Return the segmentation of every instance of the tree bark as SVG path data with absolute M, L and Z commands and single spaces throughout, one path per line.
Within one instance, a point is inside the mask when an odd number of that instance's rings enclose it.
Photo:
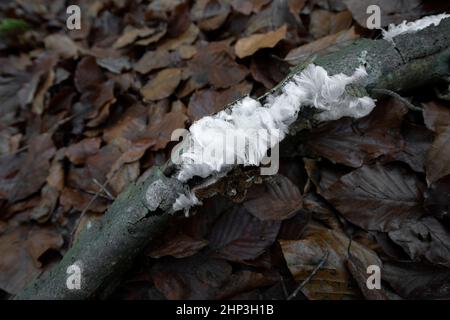
M 115 200 L 101 220 L 81 232 L 79 238 L 54 268 L 34 281 L 14 299 L 82 299 L 107 297 L 117 282 L 133 261 L 136 256 L 162 230 L 172 215 L 171 205 L 184 185 L 172 176 L 175 167 L 169 162 L 163 167 L 154 167 L 148 177 L 141 182 L 130 186 Z M 397 92 L 407 91 L 419 86 L 431 83 L 449 74 L 450 38 L 450 19 L 445 19 L 437 26 L 432 26 L 415 33 L 401 35 L 395 38 L 395 44 L 384 40 L 361 39 L 338 51 L 314 60 L 314 64 L 322 66 L 331 74 L 343 73 L 350 74 L 364 61 L 368 75 L 366 90 L 373 97 L 377 99 L 379 91 L 372 89 L 387 89 Z M 212 186 L 202 187 L 201 183 L 191 187 L 201 199 L 219 192 L 226 193 L 229 185 L 238 186 L 243 172 L 241 168 L 237 168 Z M 293 134 L 314 123 L 315 110 L 311 108 L 303 108 L 297 121 L 291 126 Z M 81 272 L 81 289 L 67 289 L 68 267 L 74 264 L 79 265 Z M 268 93 L 277 93 L 292 76 L 300 72 L 303 66 L 294 68 L 288 77 Z M 268 95 L 258 98 L 263 104 Z M 249 186 L 243 185 L 244 190 Z

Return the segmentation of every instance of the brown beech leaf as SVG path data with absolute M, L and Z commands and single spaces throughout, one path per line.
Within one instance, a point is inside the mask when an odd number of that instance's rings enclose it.
M 257 50 L 264 48 L 273 48 L 275 45 L 286 37 L 287 26 L 283 24 L 283 26 L 274 31 L 269 32 L 264 34 L 255 34 L 250 36 L 246 38 L 242 38 L 237 41 L 235 45 L 235 52 L 238 57 L 242 58 L 253 55 Z
M 425 201 L 424 205 L 428 212 L 434 215 L 435 217 L 440 218 L 448 217 L 450 213 L 450 175 L 447 175 L 429 186 L 429 188 L 425 194 Z
M 145 38 L 149 37 L 154 34 L 157 33 L 158 30 L 151 28 L 146 27 L 140 28 L 136 28 L 132 26 L 127 26 L 124 30 L 123 34 L 119 37 L 113 45 L 114 48 L 122 48 L 130 44 L 134 43 L 137 39 L 141 38 Z
M 200 88 L 208 84 L 210 84 L 217 88 L 227 88 L 242 82 L 248 73 L 246 67 L 235 62 L 235 58 L 230 46 L 229 47 L 230 40 L 222 40 L 224 41 L 213 42 L 206 44 L 202 43 L 197 49 L 198 51 L 192 60 L 188 62 L 188 70 L 192 80 L 195 84 L 195 88 Z
M 60 204 L 64 209 L 67 212 L 73 209 L 79 212 L 81 212 L 87 207 L 88 203 L 92 201 L 93 195 L 79 190 L 68 187 L 63 189 L 63 190 L 60 196 Z M 89 209 L 91 211 L 100 213 L 105 211 L 107 207 L 107 202 L 102 198 L 98 197 L 90 204 Z
M 404 116 L 407 112 L 407 108 L 400 102 L 393 99 L 382 102 L 373 110 L 371 114 L 355 122 L 348 118 L 344 118 L 330 122 L 311 131 L 312 132 L 304 137 L 306 148 L 316 155 L 322 156 L 334 162 L 340 163 L 352 167 L 358 167 L 367 162 L 383 155 L 385 156 L 402 151 L 403 142 L 400 132 L 402 121 Z
M 289 72 L 290 65 L 288 63 L 269 55 L 265 54 L 260 54 L 258 53 L 254 55 L 253 54 L 250 69 L 253 79 L 263 84 L 267 89 L 271 89 L 283 79 Z
M 196 255 L 191 257 L 182 259 L 166 258 L 162 259 L 155 264 L 152 269 L 152 278 L 157 289 L 162 292 L 167 299 L 172 300 L 185 299 L 189 300 L 194 299 L 211 299 L 215 297 L 216 293 L 219 289 L 228 279 L 232 272 L 232 268 L 230 264 L 223 260 L 200 255 Z
M 433 133 L 424 127 L 412 124 L 405 122 L 402 127 L 402 134 L 404 142 L 405 142 L 402 151 L 394 155 L 394 159 L 402 161 L 408 164 L 414 171 L 419 172 L 425 172 L 425 162 L 427 154 L 433 140 Z
M 225 21 L 230 12 L 230 6 L 227 2 L 212 0 L 200 0 L 196 1 L 191 10 L 191 15 L 194 21 L 196 21 L 200 29 L 207 31 L 211 31 L 219 28 Z
M 255 272 L 247 270 L 241 270 L 232 274 L 230 278 L 223 287 L 218 290 L 218 294 L 215 298 L 220 300 L 232 298 L 236 295 L 240 293 L 247 292 L 259 288 L 268 286 L 273 284 L 279 281 L 280 277 L 276 272 L 269 273 L 265 273 Z
M 171 237 L 166 239 L 166 241 L 160 246 L 155 249 L 151 250 L 148 255 L 153 258 L 158 258 L 166 256 L 171 256 L 177 258 L 183 258 L 191 256 L 195 254 L 203 248 L 207 246 L 208 241 L 203 239 L 196 239 L 184 233 L 178 233 Z
M 336 13 L 326 10 L 321 9 L 317 9 L 311 12 L 309 31 L 312 35 L 317 39 L 342 31 L 347 30 L 351 26 L 352 22 L 352 14 L 348 11 L 343 11 Z
M 427 158 L 425 163 L 427 178 L 427 182 L 430 184 L 436 181 L 442 177 L 450 174 L 450 125 L 445 129 L 440 129 L 427 154 Z
M 263 253 L 276 239 L 280 226 L 280 221 L 262 221 L 254 217 L 241 206 L 234 205 L 231 209 L 224 213 L 218 220 L 212 228 L 208 238 L 209 242 L 209 248 L 214 250 L 213 255 L 219 257 L 232 261 L 242 262 L 242 261 L 254 259 Z
M 296 281 L 301 282 L 307 278 L 328 253 L 328 257 L 323 266 L 310 281 L 306 283 L 302 291 L 308 299 L 316 300 L 319 299 L 350 299 L 359 298 L 360 294 L 358 289 L 347 269 L 346 264 L 348 259 L 349 239 L 345 234 L 314 224 L 310 224 L 303 238 L 299 240 L 279 240 L 288 267 L 292 275 Z M 356 256 L 366 268 L 369 265 L 382 265 L 381 261 L 375 253 L 353 240 L 351 246 L 351 254 Z
M 149 138 L 153 140 L 152 150 L 156 151 L 165 148 L 167 144 L 171 141 L 171 135 L 175 129 L 181 129 L 185 128 L 185 123 L 187 120 L 187 116 L 180 112 L 170 112 L 165 114 L 161 120 L 150 127 L 143 135 L 144 138 Z
M 38 191 L 43 185 L 48 177 L 50 165 L 50 160 L 53 156 L 55 152 L 55 148 L 50 134 L 46 133 L 29 139 L 29 147 L 26 156 L 21 157 L 18 161 L 15 169 L 11 167 L 12 170 L 6 170 L 2 175 L 0 179 L 0 199 L 7 199 L 12 202 L 18 201 L 23 199 Z
M 423 264 L 407 262 L 385 262 L 381 274 L 383 280 L 387 281 L 397 294 L 406 299 L 441 299 L 446 300 L 450 299 L 450 286 L 448 285 L 450 282 L 450 269 L 437 266 L 431 266 L 427 264 Z
M 0 288 L 5 291 L 11 294 L 16 294 L 26 286 L 31 280 L 42 272 L 42 264 L 39 259 L 47 250 L 52 249 L 57 250 L 61 248 L 63 244 L 63 239 L 61 235 L 53 229 L 48 227 L 31 227 L 19 226 L 7 231 L 0 235 L 0 269 Z
M 423 109 L 424 122 L 428 129 L 436 133 L 439 133 L 446 130 L 447 127 L 450 126 L 450 103 L 444 103 L 440 101 L 434 101 L 423 104 L 424 108 Z
M 231 5 L 235 11 L 239 12 L 245 15 L 248 15 L 253 12 L 257 14 L 260 10 L 261 12 L 262 7 L 269 3 L 272 0 L 231 0 Z M 300 2 L 300 3 L 303 1 L 296 1 L 297 3 Z M 293 2 L 294 1 L 290 0 L 289 3 Z
M 174 38 L 169 38 L 164 41 L 162 41 L 162 43 L 158 45 L 159 49 L 172 50 L 177 50 L 180 46 L 185 45 L 189 45 L 193 43 L 197 38 L 199 33 L 200 32 L 198 28 L 195 24 L 191 23 L 189 27 L 185 32 L 178 36 Z
M 391 231 L 399 228 L 404 221 L 411 219 L 415 219 L 422 215 L 423 211 L 422 206 L 422 194 L 424 187 L 414 174 L 396 165 L 389 165 L 383 166 L 379 164 L 368 166 L 364 166 L 349 173 L 343 176 L 326 190 L 322 194 L 346 219 L 366 230 Z
M 403 224 L 400 229 L 389 232 L 389 237 L 396 243 L 402 247 L 412 260 L 417 261 L 427 260 L 433 264 L 438 264 L 446 267 L 450 267 L 450 235 L 447 229 L 437 220 L 433 217 L 426 217 L 415 221 L 408 221 Z
M 97 64 L 95 58 L 91 56 L 86 56 L 80 60 L 80 61 L 77 65 L 74 76 L 74 80 L 75 86 L 80 93 L 84 93 L 89 87 L 94 86 L 100 84 L 106 80 L 101 70 Z
M 268 220 L 284 220 L 293 217 L 302 205 L 302 196 L 297 186 L 292 183 L 287 177 L 280 175 L 275 175 L 266 179 L 262 185 L 253 185 L 248 191 L 245 202 L 243 204 L 246 209 L 253 215 L 263 221 Z
M 73 164 L 78 165 L 83 164 L 88 157 L 97 153 L 100 148 L 101 138 L 88 138 L 72 145 L 67 148 L 65 154 Z
M 228 89 L 222 90 L 205 89 L 194 92 L 190 99 L 188 109 L 188 114 L 191 120 L 197 120 L 205 116 L 213 114 L 223 109 L 228 104 L 250 93 L 252 86 L 249 82 L 243 82 Z
M 145 130 L 146 129 L 147 115 L 148 110 L 142 104 L 136 104 L 132 106 L 127 108 L 120 116 L 117 120 L 111 123 L 107 126 L 103 132 L 103 138 L 106 142 L 111 143 L 120 144 L 121 142 L 125 142 L 132 141 L 138 139 Z M 121 150 L 125 150 L 125 146 Z
M 57 53 L 61 57 L 65 59 L 73 58 L 77 58 L 79 50 L 80 50 L 77 44 L 70 38 L 66 35 L 57 33 L 59 34 L 52 34 L 47 36 L 44 40 L 44 42 L 46 49 Z
M 174 92 L 178 85 L 181 79 L 181 70 L 177 68 L 169 68 L 161 71 L 141 89 L 141 93 L 145 101 L 151 101 L 160 100 L 169 96 Z
M 158 49 L 154 51 L 149 51 L 144 54 L 133 66 L 134 70 L 142 74 L 146 74 L 153 70 L 167 67 L 172 64 L 176 62 L 176 58 L 173 54 L 166 50 L 162 49 Z

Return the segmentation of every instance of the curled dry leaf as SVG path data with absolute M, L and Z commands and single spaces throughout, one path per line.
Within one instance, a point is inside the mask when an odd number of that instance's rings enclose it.
M 345 234 L 318 225 L 310 224 L 302 240 L 279 240 L 288 267 L 295 280 L 301 282 L 307 278 L 317 266 L 322 258 L 328 253 L 328 257 L 323 266 L 310 281 L 306 283 L 302 291 L 307 298 L 312 300 L 323 299 L 352 299 L 360 297 L 360 292 L 348 271 L 346 265 L 348 259 L 349 239 Z M 350 249 L 351 254 L 356 256 L 366 268 L 369 265 L 382 265 L 381 261 L 375 253 L 356 242 L 352 241 Z
M 395 165 L 388 165 L 384 166 L 377 164 L 370 166 L 364 166 L 349 173 L 343 176 L 335 183 L 325 191 L 321 193 L 346 219 L 366 230 L 391 231 L 399 228 L 404 221 L 411 219 L 416 219 L 423 214 L 422 203 L 422 193 L 424 189 L 424 185 L 420 182 L 416 176 L 403 168 Z
M 140 90 L 141 94 L 146 101 L 153 101 L 160 100 L 169 96 L 174 92 L 178 85 L 181 79 L 181 69 L 175 68 L 169 68 L 161 71 Z
M 283 26 L 274 31 L 269 32 L 264 34 L 255 34 L 249 37 L 239 39 L 235 45 L 235 52 L 238 57 L 242 58 L 253 55 L 257 50 L 264 48 L 272 48 L 280 41 L 286 38 L 287 25 L 283 25 Z
M 293 217 L 302 205 L 302 196 L 297 186 L 292 183 L 287 177 L 281 175 L 278 175 L 267 178 L 262 185 L 253 185 L 248 191 L 245 202 L 243 204 L 246 209 L 253 215 L 263 221 L 268 220 L 284 220 Z

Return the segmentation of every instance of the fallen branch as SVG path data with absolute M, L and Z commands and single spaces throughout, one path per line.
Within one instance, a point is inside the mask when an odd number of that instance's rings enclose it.
M 72 299 L 103 298 L 108 296 L 117 284 L 122 274 L 131 264 L 136 256 L 158 233 L 162 231 L 174 212 L 172 206 L 180 193 L 190 188 L 200 200 L 220 192 L 237 200 L 241 199 L 247 189 L 252 183 L 252 179 L 259 174 L 253 169 L 243 169 L 239 166 L 217 181 L 212 184 L 209 179 L 197 179 L 196 182 L 182 183 L 175 176 L 177 167 L 169 161 L 164 167 L 154 167 L 149 176 L 139 183 L 131 185 L 117 197 L 102 219 L 87 226 L 82 230 L 78 239 L 54 268 L 31 283 L 28 287 L 14 298 L 19 299 Z M 324 68 L 330 75 L 341 74 L 351 75 L 362 63 L 365 67 L 368 75 L 364 89 L 367 94 L 374 98 L 381 97 L 375 92 L 380 89 L 403 92 L 438 80 L 449 75 L 450 19 L 445 19 L 437 26 L 431 26 L 418 32 L 395 36 L 394 41 L 362 39 L 337 52 L 315 59 L 313 63 Z M 289 126 L 289 132 L 293 135 L 304 129 L 316 125 L 318 110 L 314 108 L 301 108 L 297 121 Z M 66 284 L 68 276 L 67 271 L 69 266 L 76 264 L 81 268 L 81 289 L 69 290 Z M 269 97 L 280 93 L 288 82 L 305 68 L 305 64 L 295 68 L 287 78 L 267 94 L 257 99 L 263 106 Z

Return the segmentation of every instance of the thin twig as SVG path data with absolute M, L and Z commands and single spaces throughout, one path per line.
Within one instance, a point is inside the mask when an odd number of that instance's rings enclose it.
M 397 93 L 393 91 L 386 89 L 378 88 L 374 88 L 376 89 L 372 89 L 372 92 L 378 93 L 390 96 L 399 100 L 405 104 L 409 109 L 414 111 L 418 111 L 422 112 L 423 110 L 419 107 L 416 106 L 406 99 Z
M 100 188 L 109 199 L 110 200 L 114 200 L 115 197 L 112 195 L 106 187 L 106 185 L 101 184 L 96 178 L 92 178 L 93 182 Z
M 316 274 L 323 266 L 327 260 L 329 254 L 328 249 L 326 252 L 319 263 L 314 269 L 308 277 L 301 283 L 287 299 L 287 300 L 291 300 L 295 298 L 297 295 L 304 287 Z
M 84 216 L 89 209 L 90 207 L 99 196 L 102 191 L 101 187 L 91 198 L 81 213 L 72 231 L 69 247 L 72 245 L 74 238 L 75 233 L 79 226 Z M 119 170 L 116 170 L 110 177 L 106 179 L 106 180 L 103 184 L 103 189 L 110 182 Z
M 286 299 L 287 299 L 289 295 L 285 284 L 284 279 L 282 275 L 280 275 L 280 281 L 283 292 Z

